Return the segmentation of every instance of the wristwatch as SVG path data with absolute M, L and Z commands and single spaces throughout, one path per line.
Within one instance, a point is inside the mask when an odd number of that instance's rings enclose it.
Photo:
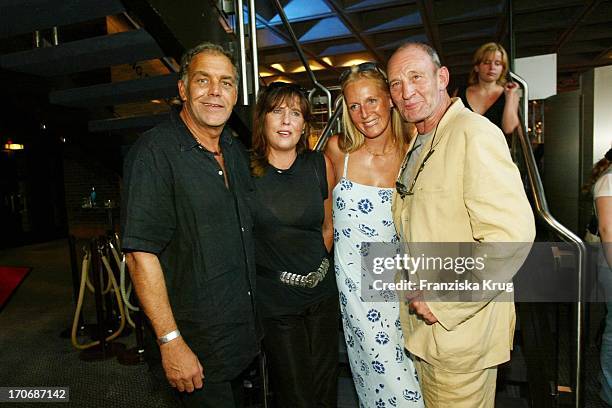
M 162 345 L 167 343 L 181 336 L 180 331 L 176 329 L 158 338 L 157 341 L 158 345 Z

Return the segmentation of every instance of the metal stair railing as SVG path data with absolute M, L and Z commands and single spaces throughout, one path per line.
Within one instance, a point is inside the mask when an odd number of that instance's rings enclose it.
M 340 117 L 343 111 L 342 99 L 342 95 L 339 95 L 336 99 L 334 106 L 335 106 L 333 115 L 331 116 L 316 143 L 313 150 L 318 151 L 322 151 L 325 147 L 327 140 L 331 135 L 334 129 L 336 122 Z
M 586 246 L 580 238 L 554 218 L 550 212 L 546 199 L 543 185 L 535 159 L 527 131 L 528 105 L 528 83 L 517 74 L 510 72 L 510 76 L 523 87 L 523 100 L 521 116 L 521 130 L 517 132 L 530 187 L 532 194 L 537 215 L 556 235 L 566 242 L 574 244 L 577 250 L 577 274 L 576 278 L 578 297 L 576 307 L 576 328 L 575 395 L 575 408 L 581 408 L 583 397 L 582 358 L 584 309 L 582 304 L 583 294 L 583 275 L 586 268 Z
M 308 75 L 314 86 L 314 88 L 309 92 L 308 99 L 312 106 L 313 97 L 319 89 L 321 91 L 327 96 L 327 104 L 328 124 L 332 118 L 331 101 L 331 93 L 327 88 L 318 82 L 314 73 L 310 67 L 303 51 L 287 17 L 279 0 L 273 0 L 272 2 L 276 8 L 282 21 L 290 36 L 291 41 Z

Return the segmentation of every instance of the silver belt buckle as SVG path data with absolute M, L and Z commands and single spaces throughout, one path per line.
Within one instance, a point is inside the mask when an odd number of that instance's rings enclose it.
M 313 288 L 317 286 L 325 277 L 329 267 L 329 260 L 324 257 L 317 271 L 310 272 L 306 275 L 301 275 L 288 272 L 289 271 L 284 271 L 280 273 L 280 279 L 282 283 L 292 286 L 298 286 L 302 287 Z
M 313 288 L 317 286 L 318 284 L 322 279 L 320 279 L 320 275 L 316 272 L 311 272 L 306 275 L 304 280 L 305 286 L 309 288 Z

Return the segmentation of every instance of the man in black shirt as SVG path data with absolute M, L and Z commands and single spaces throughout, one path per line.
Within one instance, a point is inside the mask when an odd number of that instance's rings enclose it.
M 159 377 L 165 377 L 185 405 L 211 407 L 232 407 L 240 405 L 238 395 L 241 385 L 237 378 L 259 352 L 259 335 L 255 322 L 253 302 L 254 272 L 251 220 L 246 203 L 252 191 L 246 151 L 223 129 L 237 100 L 237 71 L 230 54 L 217 45 L 203 43 L 183 55 L 178 86 L 183 105 L 179 114 L 172 112 L 170 120 L 145 133 L 131 149 L 125 163 L 122 211 L 123 248 L 132 280 L 159 347 L 153 346 L 148 350 L 151 369 Z

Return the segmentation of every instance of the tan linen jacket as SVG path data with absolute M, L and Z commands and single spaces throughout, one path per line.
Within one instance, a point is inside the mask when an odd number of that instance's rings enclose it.
M 453 98 L 452 103 L 440 122 L 434 136 L 422 150 L 417 163 L 421 164 L 433 141 L 434 151 L 425 165 L 414 187 L 414 194 L 402 199 L 395 191 L 392 210 L 395 224 L 402 242 L 532 242 L 535 236 L 535 226 L 532 210 L 526 197 L 519 172 L 511 159 L 505 139 L 501 131 L 487 119 L 465 108 L 459 98 Z M 451 372 L 466 373 L 492 367 L 510 359 L 515 325 L 514 302 L 429 302 L 428 306 L 440 322 L 428 325 L 408 310 L 408 302 L 402 301 L 399 309 L 406 347 L 410 352 L 437 367 Z M 411 184 L 416 170 L 407 178 Z

